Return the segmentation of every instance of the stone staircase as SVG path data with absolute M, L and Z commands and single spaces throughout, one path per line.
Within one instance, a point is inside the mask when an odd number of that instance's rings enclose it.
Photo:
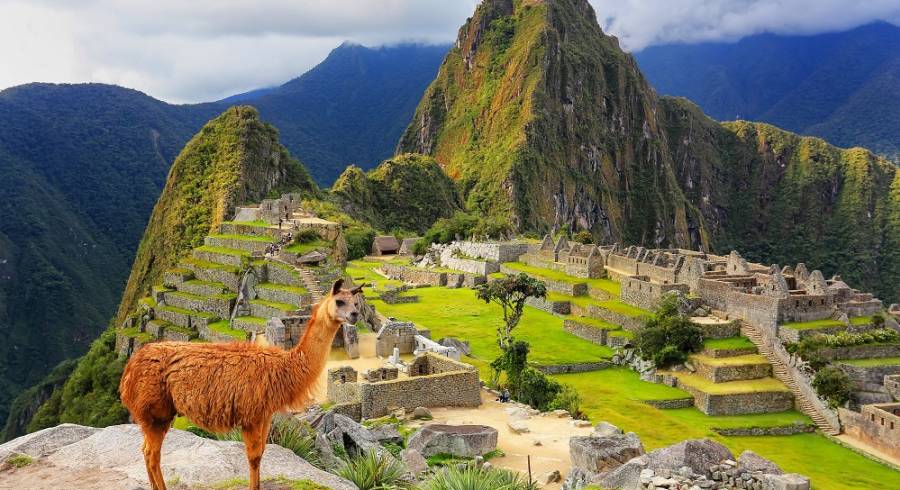
M 295 268 L 299 274 L 301 279 L 310 293 L 312 297 L 313 304 L 318 303 L 324 296 L 324 292 L 317 278 L 310 270 L 303 268 Z
M 761 354 L 771 363 L 774 376 L 787 386 L 794 395 L 796 408 L 811 418 L 818 428 L 824 433 L 831 435 L 840 435 L 840 430 L 835 428 L 821 413 L 798 386 L 796 381 L 790 373 L 788 368 L 774 352 L 761 333 L 753 326 L 743 323 L 741 327 L 741 334 L 751 340 Z

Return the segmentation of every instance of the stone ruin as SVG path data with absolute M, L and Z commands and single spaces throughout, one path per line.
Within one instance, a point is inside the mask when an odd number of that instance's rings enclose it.
M 328 400 L 334 403 L 333 410 L 356 420 L 381 417 L 398 408 L 412 410 L 418 407 L 476 407 L 480 405 L 480 382 L 477 370 L 472 366 L 429 351 L 419 355 L 406 366 L 406 373 L 392 365 L 369 371 L 361 378 L 356 370 L 349 366 L 330 369 L 327 376 L 327 390 Z
M 555 270 L 578 278 L 601 278 L 606 277 L 606 252 L 603 247 L 591 244 L 582 244 L 575 242 L 571 242 L 561 236 L 555 243 L 550 235 L 546 235 L 540 244 L 528 247 L 527 252 L 521 256 L 519 260 L 528 265 Z
M 404 322 L 390 319 L 383 324 L 376 337 L 376 355 L 380 357 L 394 356 L 395 352 L 402 354 L 413 354 L 417 355 L 430 352 L 446 356 L 457 361 L 461 358 L 461 354 L 455 347 L 442 345 L 430 339 L 430 333 L 424 330 L 420 332 L 412 322 Z

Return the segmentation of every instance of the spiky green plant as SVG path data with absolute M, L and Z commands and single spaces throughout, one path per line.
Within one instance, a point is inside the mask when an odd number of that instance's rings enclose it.
M 315 433 L 309 425 L 291 416 L 283 415 L 274 415 L 267 442 L 278 445 L 290 450 L 300 457 L 316 467 L 323 467 L 321 456 L 315 445 Z M 217 436 L 218 440 L 243 441 L 240 428 L 236 428 Z
M 455 466 L 448 467 L 435 475 L 421 486 L 421 490 L 535 490 L 538 486 L 534 483 L 529 483 L 520 473 L 510 470 L 494 468 L 486 469 L 470 465 L 462 468 Z
M 352 482 L 361 490 L 377 490 L 408 489 L 413 488 L 412 483 L 406 479 L 406 469 L 402 463 L 388 455 L 380 454 L 375 451 L 369 451 L 347 461 L 336 471 L 338 475 Z

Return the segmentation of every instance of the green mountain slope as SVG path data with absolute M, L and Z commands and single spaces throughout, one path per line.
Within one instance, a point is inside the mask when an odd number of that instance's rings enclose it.
M 729 120 L 737 118 L 765 121 L 798 133 L 821 137 L 841 147 L 863 146 L 900 162 L 900 56 L 900 27 L 880 21 L 841 32 L 810 35 L 784 35 L 764 34 L 749 36 L 735 42 L 715 42 L 652 46 L 636 53 L 635 57 L 652 85 L 663 94 L 687 97 L 698 104 L 706 113 L 719 120 Z
M 305 168 L 293 158 L 279 142 L 277 129 L 260 121 L 258 113 L 253 107 L 239 106 L 227 109 L 223 114 L 207 123 L 187 144 L 172 166 L 163 192 L 155 206 L 137 254 L 119 309 L 123 316 L 133 307 L 137 297 L 145 294 L 150 286 L 159 282 L 163 270 L 172 267 L 188 250 L 201 244 L 203 237 L 234 211 L 235 205 L 257 201 L 285 190 L 317 195 L 318 190 Z M 122 364 L 115 351 L 115 333 L 110 329 L 92 344 L 87 354 L 79 360 L 70 377 L 47 398 L 47 390 L 28 390 L 13 403 L 17 410 L 7 427 L 5 437 L 10 438 L 26 429 L 33 430 L 63 422 L 74 422 L 90 425 L 107 425 L 123 421 L 126 415 L 118 401 L 117 390 Z M 34 416 L 35 398 L 47 399 Z M 88 305 L 94 301 L 86 295 L 80 299 Z M 42 385 L 51 384 L 55 380 L 47 379 Z
M 900 297 L 900 268 L 896 249 L 897 167 L 862 149 L 840 150 L 818 139 L 803 138 L 767 125 L 744 123 L 718 124 L 686 101 L 657 97 L 631 57 L 619 49 L 616 39 L 602 34 L 588 0 L 485 0 L 460 30 L 457 44 L 449 53 L 399 143 L 398 151 L 430 154 L 461 187 L 467 207 L 488 214 L 506 215 L 522 230 L 546 231 L 550 228 L 590 229 L 597 240 L 726 251 L 733 246 L 756 260 L 788 262 L 804 261 L 828 274 L 839 273 L 852 285 L 873 291 L 889 302 Z
M 431 157 L 414 154 L 404 154 L 384 161 L 377 167 L 366 174 L 357 166 L 349 166 L 337 180 L 332 189 L 332 195 L 349 215 L 354 216 L 381 230 L 404 230 L 422 233 L 439 218 L 452 216 L 453 212 L 462 209 L 457 190 L 452 182 Z

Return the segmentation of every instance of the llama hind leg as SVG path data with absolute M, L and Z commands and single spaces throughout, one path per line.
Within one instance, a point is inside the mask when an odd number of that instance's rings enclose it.
M 169 423 L 158 422 L 142 425 L 142 430 L 144 435 L 143 450 L 146 467 L 152 490 L 166 490 L 166 486 L 161 469 L 161 449 L 163 441 L 169 428 Z
M 266 446 L 271 420 L 267 420 L 254 427 L 242 428 L 242 433 L 249 465 L 250 469 L 250 483 L 249 490 L 260 490 L 260 467 L 262 456 Z

